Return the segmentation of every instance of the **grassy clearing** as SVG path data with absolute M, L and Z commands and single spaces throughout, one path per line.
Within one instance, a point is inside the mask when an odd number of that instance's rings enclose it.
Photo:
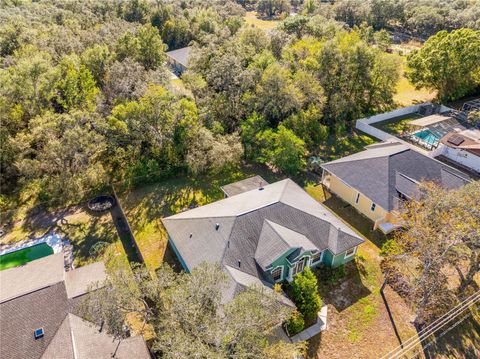
M 394 100 L 398 105 L 400 107 L 404 107 L 412 105 L 418 103 L 428 102 L 433 101 L 436 97 L 436 92 L 425 88 L 417 89 L 415 87 L 405 76 L 406 57 L 402 57 L 402 65 L 401 69 L 400 80 L 397 85 L 397 90 L 394 96 Z M 391 55 L 394 56 L 400 56 L 398 55 Z
M 248 11 L 250 12 L 246 12 L 244 19 L 245 19 L 246 24 L 255 26 L 263 30 L 269 30 L 273 29 L 278 25 L 279 21 L 277 20 L 266 20 L 260 19 L 257 17 L 257 13 L 254 11 Z

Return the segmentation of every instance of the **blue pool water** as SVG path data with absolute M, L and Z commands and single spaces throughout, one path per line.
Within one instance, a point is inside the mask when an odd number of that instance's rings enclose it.
M 416 133 L 413 135 L 415 136 L 430 144 L 434 144 L 438 142 L 439 140 L 439 138 L 432 133 L 432 132 L 427 129 Z

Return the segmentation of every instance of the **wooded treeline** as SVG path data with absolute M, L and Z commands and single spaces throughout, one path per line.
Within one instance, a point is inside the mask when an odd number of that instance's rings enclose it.
M 269 33 L 244 25 L 245 10 L 241 4 L 231 0 L 149 1 L 65 1 L 55 0 L 38 2 L 20 1 L 4 1 L 0 10 L 0 77 L 1 203 L 5 208 L 11 199 L 41 201 L 53 199 L 68 202 L 114 181 L 132 181 L 137 177 L 154 179 L 186 171 L 196 174 L 207 171 L 218 171 L 237 163 L 243 158 L 270 164 L 289 174 L 304 168 L 306 155 L 318 153 L 318 145 L 330 135 L 343 135 L 352 129 L 354 119 L 391 108 L 399 73 L 399 57 L 385 52 L 390 40 L 385 30 L 376 32 L 366 24 L 350 28 L 345 24 L 315 13 L 288 17 Z M 167 68 L 165 51 L 186 46 L 193 45 L 190 68 L 184 76 L 180 91 Z M 466 93 L 476 86 L 479 72 L 470 66 L 471 78 Z M 438 86 L 427 78 L 417 78 L 423 86 Z M 473 32 L 470 43 L 474 44 L 479 32 Z M 453 74 L 462 73 L 457 66 Z

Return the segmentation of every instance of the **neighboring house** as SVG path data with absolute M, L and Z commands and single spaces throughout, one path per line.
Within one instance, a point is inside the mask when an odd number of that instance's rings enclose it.
M 350 204 L 362 214 L 375 222 L 374 228 L 378 227 L 386 233 L 398 227 L 398 209 L 402 201 L 419 197 L 418 184 L 422 181 L 429 181 L 434 182 L 448 189 L 458 188 L 471 181 L 467 175 L 434 159 L 428 157 L 412 149 L 404 144 L 396 142 L 383 142 L 367 146 L 364 151 L 323 164 L 322 184 L 331 191 Z
M 240 193 L 237 189 L 244 188 L 245 180 L 222 188 L 229 196 L 235 188 L 234 195 L 219 201 L 162 219 L 168 233 L 170 243 L 187 273 L 203 262 L 219 263 L 230 276 L 230 286 L 223 300 L 228 300 L 244 288 L 253 284 L 260 284 L 271 288 L 274 282 L 290 281 L 306 267 L 314 267 L 322 264 L 335 267 L 351 261 L 355 256 L 358 246 L 365 241 L 347 225 L 290 179 L 283 180 L 272 184 L 260 185 L 257 177 L 250 181 L 255 187 L 245 186 L 246 191 Z
M 452 131 L 445 135 L 440 141 L 441 155 L 459 164 L 479 173 L 480 173 L 480 129 L 471 129 L 469 130 L 465 130 L 458 132 Z
M 191 47 L 185 47 L 175 50 L 166 52 L 167 60 L 168 63 L 176 74 L 181 75 L 187 70 L 188 66 L 188 62 L 191 50 Z
M 119 342 L 105 332 L 104 328 L 98 327 L 80 317 L 77 308 L 82 298 L 95 283 L 105 280 L 105 269 L 102 262 L 95 263 L 66 272 L 64 268 L 64 253 L 57 253 L 28 263 L 22 266 L 0 271 L 0 358 L 45 359 L 84 359 L 111 358 Z M 115 358 L 151 358 L 143 337 L 137 336 L 121 340 Z

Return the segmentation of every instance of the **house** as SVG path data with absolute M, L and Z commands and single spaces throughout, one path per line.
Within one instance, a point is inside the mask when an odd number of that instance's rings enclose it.
M 168 63 L 175 73 L 179 75 L 183 74 L 188 68 L 188 62 L 191 51 L 191 47 L 185 47 L 179 49 L 166 52 L 167 60 Z
M 275 282 L 290 281 L 306 267 L 315 267 L 321 264 L 334 267 L 347 263 L 354 258 L 358 247 L 364 240 L 347 225 L 290 179 L 268 184 L 259 185 L 258 178 L 250 181 L 255 187 L 245 186 L 245 181 L 223 187 L 228 197 L 219 201 L 165 218 L 163 223 L 168 233 L 170 243 L 185 271 L 189 272 L 202 262 L 219 263 L 230 277 L 230 288 L 225 295 L 226 301 L 249 285 L 256 284 L 272 287 Z M 246 189 L 240 193 L 241 188 Z
M 440 139 L 439 149 L 441 150 L 441 155 L 448 159 L 480 174 L 480 129 L 469 129 L 457 132 L 453 130 Z
M 432 158 L 426 156 L 402 143 L 393 141 L 374 144 L 366 147 L 366 150 L 322 165 L 322 183 L 327 189 L 340 197 L 374 222 L 374 228 L 379 228 L 386 233 L 398 227 L 398 209 L 403 200 L 419 197 L 418 184 L 422 181 L 432 181 L 448 189 L 458 188 L 469 182 L 469 177 L 463 173 Z
M 103 263 L 99 262 L 68 271 L 64 267 L 64 253 L 57 253 L 32 261 L 22 266 L 0 271 L 0 338 L 1 358 L 44 359 L 76 359 L 111 358 L 117 347 L 116 358 L 151 358 L 143 337 L 137 336 L 127 338 L 120 343 L 102 329 L 83 319 L 78 312 L 78 306 L 83 297 L 95 283 L 103 281 L 106 277 Z

